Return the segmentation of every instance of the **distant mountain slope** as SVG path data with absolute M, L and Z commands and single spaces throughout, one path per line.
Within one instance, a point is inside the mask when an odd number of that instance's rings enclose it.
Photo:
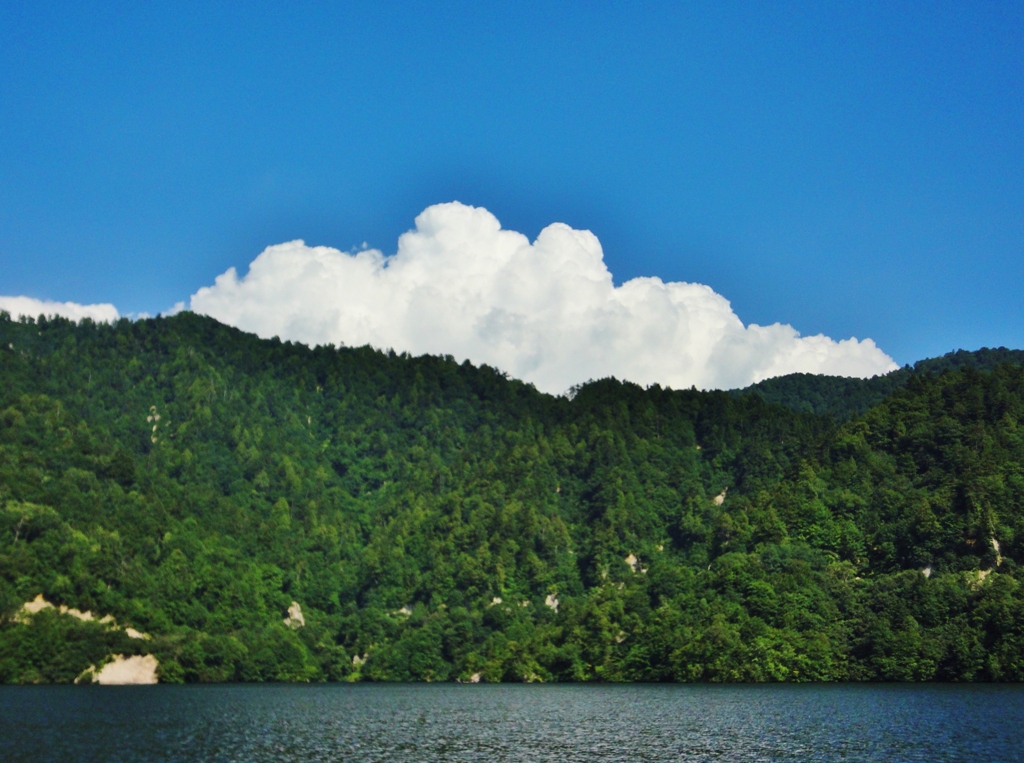
M 886 375 L 865 379 L 798 373 L 770 379 L 740 390 L 730 391 L 735 395 L 754 394 L 769 402 L 779 404 L 796 411 L 828 415 L 842 422 L 865 412 L 898 389 L 905 387 L 912 375 L 935 374 L 961 368 L 973 368 L 979 370 L 991 370 L 1003 363 L 1024 364 L 1024 350 L 1011 350 L 1002 347 L 993 349 L 985 348 L 975 351 L 958 350 L 936 358 L 922 360 Z
M 355 680 L 633 681 L 1024 680 L 1024 367 L 1012 364 L 911 375 L 905 386 L 848 423 L 771 404 L 759 396 L 642 387 L 609 379 L 587 383 L 570 400 L 454 359 L 264 341 L 196 314 L 102 325 L 64 320 L 13 321 L 0 312 L 0 683 L 88 681 L 117 655 L 158 660 L 157 676 L 164 682 Z

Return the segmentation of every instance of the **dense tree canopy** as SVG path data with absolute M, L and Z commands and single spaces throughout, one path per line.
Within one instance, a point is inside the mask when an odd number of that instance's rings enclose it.
M 265 341 L 187 312 L 170 318 L 99 324 L 0 318 L 0 682 L 69 681 L 113 654 L 153 653 L 164 681 L 447 680 L 530 681 L 1021 680 L 1024 676 L 1024 426 L 1024 369 L 969 355 L 900 376 L 864 413 L 827 416 L 828 382 L 803 406 L 791 383 L 782 406 L 757 393 L 676 391 L 602 379 L 557 399 L 491 369 L 441 358 Z M 40 594 L 54 604 L 114 617 L 114 624 L 78 620 L 52 607 L 30 616 L 20 608 Z M 294 601 L 301 606 L 302 624 L 288 615 Z M 124 626 L 149 634 L 149 639 L 129 638 Z
M 824 414 L 843 421 L 865 412 L 897 390 L 905 387 L 912 377 L 922 375 L 937 375 L 947 371 L 965 368 L 991 371 L 998 365 L 1007 363 L 1024 364 L 1024 350 L 1010 350 L 1001 347 L 996 349 L 985 348 L 972 352 L 958 350 L 937 358 L 926 359 L 888 374 L 867 379 L 798 373 L 772 378 L 733 393 L 738 396 L 755 394 L 770 402 L 778 403 L 794 410 Z

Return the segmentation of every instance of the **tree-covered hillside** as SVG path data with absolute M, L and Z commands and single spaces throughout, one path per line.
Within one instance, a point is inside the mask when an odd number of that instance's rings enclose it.
M 1024 370 L 1013 364 L 914 375 L 881 404 L 846 422 L 771 404 L 759 396 L 664 390 L 605 380 L 584 385 L 571 399 L 549 397 L 496 371 L 446 359 L 265 341 L 187 312 L 171 318 L 101 325 L 60 320 L 14 321 L 0 314 L 0 681 L 69 681 L 115 654 L 154 654 L 163 681 L 368 680 L 745 680 L 1021 680 L 1024 676 L 1024 551 Z M 55 606 L 31 613 L 21 607 L 41 594 Z M 98 616 L 87 623 L 59 610 L 60 605 Z
M 1024 350 L 1011 350 L 1001 347 L 996 349 L 985 348 L 971 352 L 960 350 L 935 358 L 922 360 L 887 374 L 866 379 L 798 373 L 772 378 L 733 393 L 738 396 L 756 394 L 769 402 L 781 404 L 793 410 L 829 415 L 843 422 L 866 411 L 897 390 L 904 388 L 914 375 L 935 375 L 962 368 L 990 371 L 1004 363 L 1024 364 Z

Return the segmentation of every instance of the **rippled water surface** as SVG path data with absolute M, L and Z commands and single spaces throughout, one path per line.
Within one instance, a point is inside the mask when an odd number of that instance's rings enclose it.
M 0 687 L 0 759 L 11 761 L 522 761 L 631 761 L 972 761 L 1024 761 L 1024 686 L 783 686 L 403 685 L 237 686 L 192 687 Z

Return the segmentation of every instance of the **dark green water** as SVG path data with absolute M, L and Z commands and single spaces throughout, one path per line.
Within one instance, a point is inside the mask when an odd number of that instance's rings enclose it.
M 242 685 L 191 687 L 0 687 L 0 760 L 9 761 L 519 761 L 538 763 L 542 761 L 817 761 L 978 761 L 996 763 L 1024 760 L 1024 686 L 883 685 L 825 686 L 364 685 Z

